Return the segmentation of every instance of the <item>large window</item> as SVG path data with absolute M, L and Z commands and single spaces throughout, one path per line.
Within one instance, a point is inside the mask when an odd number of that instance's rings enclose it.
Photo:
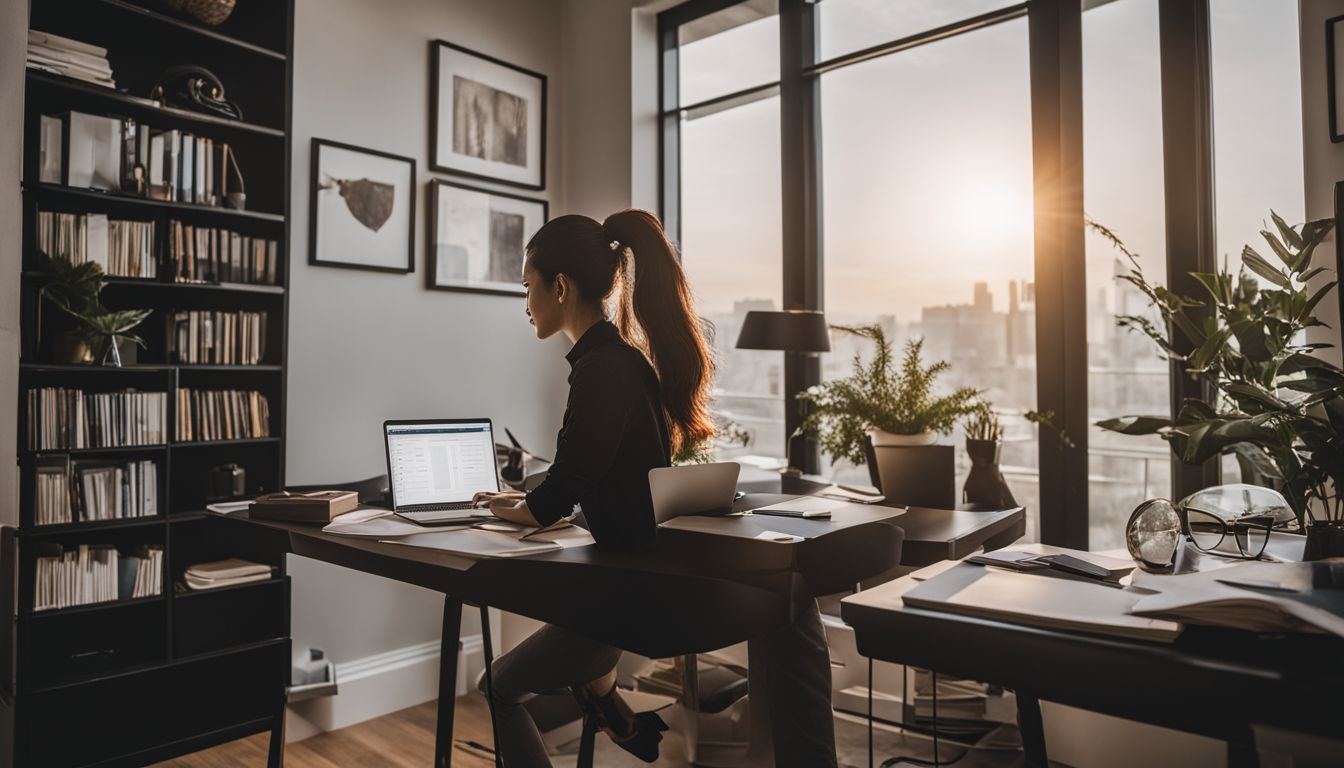
M 1015 497 L 1031 511 L 1028 536 L 1035 537 L 1038 500 L 1036 428 L 1021 416 L 1036 407 L 1035 334 L 1033 307 L 1032 166 L 1027 24 L 1021 18 L 823 74 L 821 84 L 825 304 L 828 321 L 848 325 L 881 323 L 898 349 L 909 340 L 923 338 L 925 361 L 946 360 L 952 367 L 938 382 L 946 391 L 962 385 L 984 389 L 1007 426 L 1002 464 Z M 834 334 L 833 351 L 822 360 L 823 380 L 848 375 L 854 353 L 869 355 L 872 343 L 854 336 Z M 834 465 L 823 470 L 842 481 L 867 482 L 867 469 Z M 959 451 L 959 485 L 970 465 Z
M 1083 13 L 1084 197 L 1087 214 L 1121 238 L 1149 279 L 1166 283 L 1165 227 L 1158 0 L 1116 0 Z M 1134 268 L 1126 256 L 1094 230 L 1086 238 L 1089 423 L 1128 414 L 1165 415 L 1170 413 L 1169 365 L 1149 339 L 1116 325 L 1115 315 L 1138 315 L 1160 320 L 1147 306 L 1145 296 L 1119 277 Z M 1092 427 L 1089 436 L 1089 544 L 1094 548 L 1124 547 L 1123 528 L 1134 507 L 1150 497 L 1168 495 L 1171 485 L 1170 450 L 1161 438 L 1125 436 Z
M 1104 237 L 1084 227 L 1082 214 L 1115 232 L 1153 283 L 1199 269 L 1210 254 L 1200 233 L 1215 231 L 1217 260 L 1236 269 L 1244 244 L 1256 244 L 1271 207 L 1293 224 L 1305 218 L 1297 0 L 1104 0 L 1076 5 L 988 0 L 691 0 L 660 15 L 663 70 L 663 204 L 703 311 L 718 327 L 718 409 L 757 437 L 746 452 L 781 457 L 792 398 L 803 387 L 847 373 L 854 354 L 869 355 L 869 343 L 839 333 L 818 368 L 780 354 L 732 350 L 742 316 L 751 308 L 823 308 L 832 324 L 882 324 L 895 344 L 923 337 L 927 359 L 952 363 L 941 385 L 983 388 L 1007 426 L 1001 466 L 1016 497 L 1030 509 L 1028 535 L 1101 549 L 1121 545 L 1124 520 L 1140 501 L 1174 494 L 1199 480 L 1195 472 L 1173 477 L 1169 447 L 1158 438 L 1120 436 L 1092 426 L 1101 419 L 1128 414 L 1166 415 L 1184 388 L 1150 341 L 1116 325 L 1117 314 L 1155 317 L 1141 294 L 1119 278 L 1135 266 Z M 1072 453 L 1025 419 L 1027 410 L 1051 409 L 1085 453 Z M 1049 29 L 1081 24 L 1081 50 L 1063 36 L 1028 33 L 1038 10 Z M 820 470 L 841 481 L 864 482 L 867 470 L 822 462 Z M 1163 93 L 1189 95 L 1178 120 L 1163 120 Z M 1214 207 L 1199 204 L 1212 165 Z M 1037 349 L 1037 315 L 1057 324 L 1038 329 L 1050 346 Z M 962 435 L 954 434 L 961 471 L 966 469 Z M 1191 126 L 1212 126 L 1212 136 L 1192 136 Z M 1211 82 L 1211 105 L 1198 97 Z M 1085 329 L 1086 347 L 1072 329 Z
M 747 460 L 756 455 L 765 464 L 781 462 L 785 452 L 783 355 L 777 352 L 738 350 L 734 346 L 745 312 L 755 309 L 779 309 L 782 296 L 780 186 L 780 115 L 776 84 L 778 77 L 778 20 L 772 3 L 753 2 L 705 16 L 681 27 L 678 33 L 678 109 L 670 116 L 680 137 L 680 242 L 683 266 L 695 293 L 698 311 L 714 325 L 715 380 L 714 409 L 718 419 L 736 424 L 750 435 L 750 445 L 721 445 L 718 457 Z M 753 91 L 723 102 L 723 96 L 746 91 Z

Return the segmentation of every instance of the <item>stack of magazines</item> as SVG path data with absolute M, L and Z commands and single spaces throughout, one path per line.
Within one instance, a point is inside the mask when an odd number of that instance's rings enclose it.
M 115 84 L 105 48 L 48 33 L 29 29 L 26 67 L 64 76 L 115 90 Z

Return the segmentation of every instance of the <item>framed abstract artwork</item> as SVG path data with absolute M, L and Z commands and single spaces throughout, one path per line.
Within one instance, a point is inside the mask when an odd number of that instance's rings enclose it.
M 1344 85 L 1344 62 L 1340 60 L 1344 53 L 1344 16 L 1337 16 L 1326 20 L 1327 85 L 1328 91 L 1330 138 L 1333 143 L 1344 141 L 1344 93 L 1340 93 Z
M 431 90 L 430 163 L 432 170 L 536 190 L 545 188 L 547 76 L 496 59 L 441 40 L 431 42 Z
M 309 253 L 309 264 L 405 273 L 414 272 L 414 236 L 416 169 L 415 159 L 321 139 L 312 139 Z
M 469 291 L 516 296 L 525 295 L 521 282 L 525 245 L 548 218 L 548 203 L 544 200 L 536 200 L 433 179 L 429 185 L 430 222 L 427 237 L 427 288 L 439 290 Z

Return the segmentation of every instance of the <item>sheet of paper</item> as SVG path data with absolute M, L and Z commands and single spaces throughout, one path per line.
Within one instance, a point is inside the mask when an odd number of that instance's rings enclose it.
M 206 510 L 222 514 L 229 514 L 247 509 L 251 506 L 252 501 L 248 500 L 247 501 L 225 502 L 216 503 L 207 505 Z
M 836 509 L 841 505 L 836 500 L 810 496 L 806 496 L 754 509 L 752 513 L 759 513 L 772 511 L 796 513 L 820 513 L 829 512 Z
M 432 530 L 408 521 L 394 515 L 388 510 L 357 509 L 338 518 L 323 528 L 323 532 L 337 535 L 368 538 L 388 538 L 405 536 L 422 533 Z
M 753 538 L 763 540 L 784 543 L 789 543 L 803 541 L 802 537 L 789 534 L 767 530 L 762 532 Z

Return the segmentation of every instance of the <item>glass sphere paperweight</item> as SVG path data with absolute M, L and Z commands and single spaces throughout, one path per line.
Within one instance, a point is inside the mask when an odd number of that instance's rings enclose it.
M 1168 500 L 1158 498 L 1144 502 L 1132 513 L 1126 527 L 1126 545 L 1129 553 L 1143 570 L 1150 572 L 1168 572 L 1173 568 L 1180 547 L 1182 527 L 1179 515 L 1174 505 Z

